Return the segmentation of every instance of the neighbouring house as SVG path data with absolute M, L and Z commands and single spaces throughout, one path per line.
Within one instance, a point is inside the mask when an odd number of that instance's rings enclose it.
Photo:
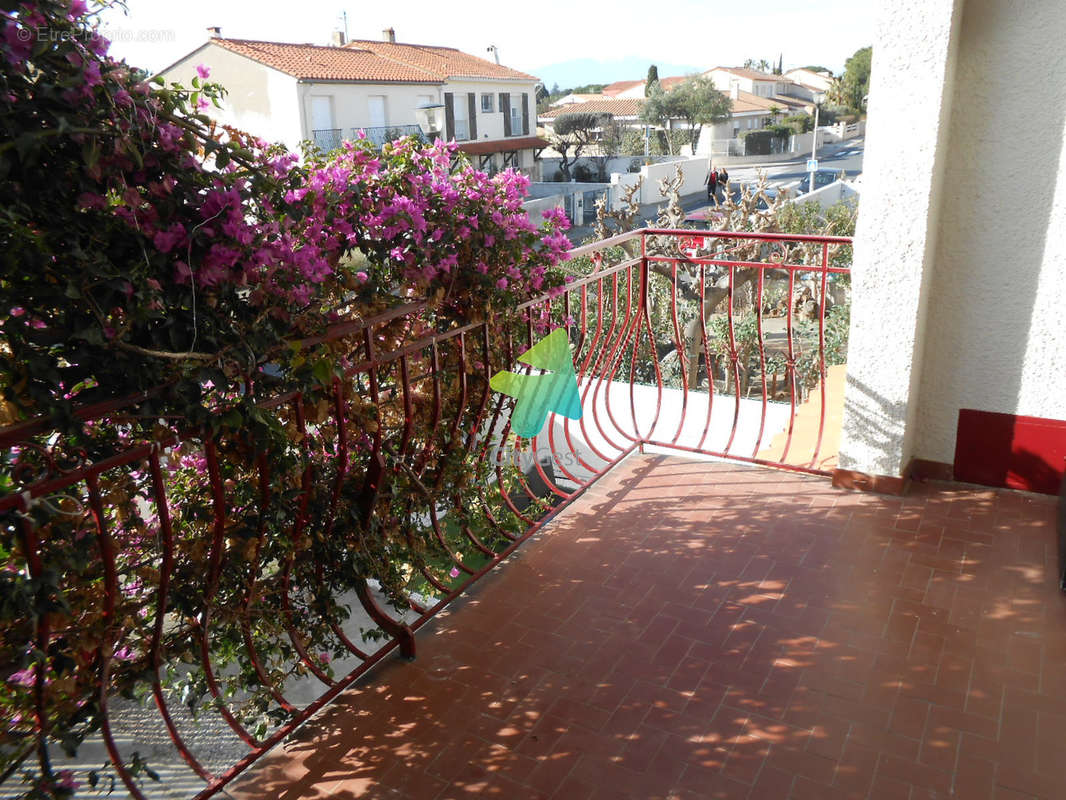
M 188 85 L 201 63 L 211 68 L 211 78 L 229 90 L 222 109 L 211 112 L 221 121 L 296 149 L 301 141 L 310 140 L 326 151 L 362 134 L 378 145 L 399 135 L 416 134 L 456 139 L 475 165 L 490 172 L 513 166 L 537 178 L 536 157 L 547 143 L 535 136 L 532 125 L 537 77 L 447 47 L 397 43 L 393 29 L 384 30 L 382 41 L 360 40 L 345 42 L 343 35 L 335 32 L 332 46 L 223 38 L 216 27 L 206 43 L 159 73 Z M 436 126 L 424 121 L 434 115 Z
M 784 77 L 788 78 L 799 87 L 806 90 L 809 95 L 808 99 L 813 99 L 814 93 L 827 93 L 836 82 L 836 78 L 829 71 L 816 71 L 804 68 L 799 68 L 785 72 Z
M 706 71 L 702 74 L 711 80 L 718 89 L 724 92 L 744 91 L 757 96 L 776 100 L 779 104 L 784 103 L 809 102 L 813 100 L 813 92 L 807 87 L 783 75 L 770 74 L 744 67 L 723 67 L 719 66 Z
M 566 114 L 577 113 L 611 114 L 616 121 L 627 127 L 636 127 L 644 125 L 639 120 L 640 109 L 643 104 L 643 97 L 639 100 L 632 98 L 600 98 L 553 107 L 538 116 L 538 124 L 551 131 L 555 119 Z
M 812 105 L 793 97 L 762 97 L 740 89 L 735 84 L 728 93 L 733 104 L 730 118 L 714 125 L 705 125 L 698 140 L 697 155 L 712 154 L 712 141 L 734 140 L 743 132 L 761 129 L 772 123 L 776 113 L 779 118 L 792 114 L 811 113 Z M 643 128 L 644 124 L 638 117 L 644 100 L 643 89 L 644 81 L 612 83 L 616 87 L 626 84 L 633 84 L 612 97 L 591 96 L 586 100 L 576 100 L 568 105 L 556 106 L 538 116 L 538 124 L 550 133 L 555 119 L 564 114 L 579 112 L 612 114 L 615 121 L 626 127 Z M 667 89 L 683 81 L 684 77 L 671 77 L 660 82 Z M 677 126 L 686 127 L 679 121 Z
M 645 98 L 645 79 L 634 81 L 619 81 L 606 86 L 603 91 L 604 95 L 616 98 Z M 688 76 L 670 76 L 659 80 L 660 87 L 666 91 L 686 80 Z
M 587 93 L 570 93 L 551 103 L 550 107 L 554 108 L 559 106 L 605 99 L 607 96 L 603 94 Z
M 601 93 L 609 97 L 619 97 L 626 93 L 631 93 L 626 95 L 633 97 L 637 96 L 644 97 L 643 88 L 644 80 L 617 81 L 607 85 Z M 631 94 L 635 87 L 639 87 L 640 91 L 639 95 Z

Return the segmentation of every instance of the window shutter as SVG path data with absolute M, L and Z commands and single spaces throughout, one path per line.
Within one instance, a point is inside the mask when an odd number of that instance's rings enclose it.
M 512 135 L 511 124 L 510 101 L 510 97 L 509 93 L 500 93 L 500 99 L 501 111 L 503 112 L 504 130 L 504 134 L 507 138 Z
M 444 93 L 445 105 L 445 139 L 450 142 L 454 137 L 454 97 L 453 93 L 447 92 Z
M 522 93 L 522 126 L 523 128 L 522 133 L 525 137 L 529 135 L 529 99 L 527 93 Z
M 469 132 L 471 140 L 477 140 L 477 127 L 476 118 L 477 110 L 476 106 L 477 102 L 477 97 L 476 93 L 468 93 L 468 100 L 469 122 Z

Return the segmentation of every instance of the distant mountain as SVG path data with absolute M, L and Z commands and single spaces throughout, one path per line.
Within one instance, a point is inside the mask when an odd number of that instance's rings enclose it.
M 622 80 L 642 80 L 646 77 L 650 64 L 656 64 L 660 77 L 691 74 L 708 69 L 711 65 L 701 67 L 690 65 L 684 65 L 636 57 L 612 60 L 578 59 L 532 68 L 520 68 L 540 78 L 549 91 L 556 82 L 561 89 L 593 83 L 602 83 L 607 84 Z

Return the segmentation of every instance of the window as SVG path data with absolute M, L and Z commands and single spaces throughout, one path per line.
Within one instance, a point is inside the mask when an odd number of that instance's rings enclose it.
M 368 102 L 369 126 L 379 128 L 386 126 L 386 96 L 382 95 L 369 95 Z
M 494 94 L 490 93 L 483 93 L 481 96 L 481 111 L 484 113 L 491 113 L 495 111 L 495 106 L 494 102 L 495 98 Z
M 512 101 L 510 112 L 511 120 L 511 136 L 519 136 L 523 135 L 522 116 L 521 108 L 519 107 Z
M 470 129 L 468 119 L 468 106 L 467 95 L 463 94 L 459 94 L 453 104 L 454 112 L 454 138 L 459 141 L 470 140 Z

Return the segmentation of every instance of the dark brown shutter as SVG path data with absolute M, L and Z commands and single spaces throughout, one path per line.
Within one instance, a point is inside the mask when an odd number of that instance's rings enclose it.
M 512 135 L 511 125 L 510 102 L 510 97 L 509 93 L 500 93 L 500 106 L 503 114 L 504 130 L 504 134 L 507 138 Z
M 529 99 L 527 93 L 522 93 L 522 126 L 523 128 L 522 133 L 525 137 L 529 135 Z
M 469 134 L 471 140 L 477 140 L 477 130 L 476 115 L 477 111 L 476 106 L 477 93 L 468 93 L 469 125 Z
M 450 142 L 454 137 L 454 93 L 444 92 L 446 125 L 445 128 L 445 139 Z

